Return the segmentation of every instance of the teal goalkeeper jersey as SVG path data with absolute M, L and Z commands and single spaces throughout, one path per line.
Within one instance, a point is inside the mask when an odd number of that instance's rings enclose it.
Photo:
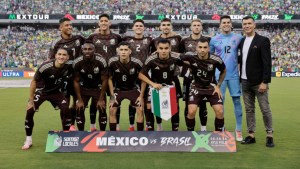
M 231 32 L 230 34 L 218 34 L 211 39 L 210 44 L 210 51 L 212 54 L 216 54 L 217 56 L 221 57 L 224 62 L 226 66 L 226 75 L 225 80 L 236 79 L 240 78 L 239 77 L 238 64 L 238 50 L 242 37 L 241 35 L 237 34 Z M 220 71 L 216 71 L 216 77 L 218 80 Z

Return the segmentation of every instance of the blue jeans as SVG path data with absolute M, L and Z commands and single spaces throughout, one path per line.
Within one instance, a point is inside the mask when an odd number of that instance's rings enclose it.
M 259 86 L 260 85 L 252 85 L 246 80 L 242 80 L 242 87 L 243 97 L 245 108 L 246 115 L 247 127 L 249 133 L 255 133 L 256 129 L 255 107 L 255 97 L 257 97 L 257 98 L 261 112 L 262 112 L 264 124 L 267 132 L 269 133 L 273 132 L 272 123 L 272 113 L 270 109 L 268 98 L 268 89 L 263 93 L 258 92 Z

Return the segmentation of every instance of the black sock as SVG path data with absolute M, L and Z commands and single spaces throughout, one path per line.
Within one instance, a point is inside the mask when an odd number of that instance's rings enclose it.
M 27 110 L 25 122 L 25 126 L 26 136 L 31 136 L 32 134 L 33 129 L 34 125 L 34 121 L 33 119 L 35 111 L 34 111 L 32 107 L 31 109 Z
M 136 108 L 130 105 L 129 106 L 129 119 L 130 125 L 134 125 L 135 120 Z
M 61 114 L 63 115 L 62 126 L 64 131 L 68 131 L 69 130 L 72 123 L 72 114 L 69 109 L 68 107 L 64 106 L 62 107 L 60 107 Z
M 117 123 L 111 123 L 109 124 L 110 128 L 110 131 L 116 131 L 116 127 Z
M 155 116 L 156 118 L 156 122 L 157 124 L 161 124 L 162 122 L 162 118 L 161 118 L 157 116 Z
M 206 102 L 201 102 L 200 105 L 199 114 L 201 125 L 202 126 L 206 126 L 207 124 L 207 111 Z
M 215 118 L 215 131 L 223 131 L 224 123 L 224 118 L 222 119 Z
M 154 131 L 154 116 L 151 111 L 151 109 L 147 109 L 145 115 L 146 113 L 146 122 L 148 130 L 149 131 Z
M 77 126 L 79 131 L 84 131 L 85 123 L 85 121 L 84 110 L 80 109 L 82 110 L 79 110 L 78 115 L 77 113 L 76 120 Z
M 179 112 L 176 113 L 176 114 L 172 116 L 171 120 L 172 126 L 172 131 L 178 131 L 179 127 Z
M 91 124 L 95 124 L 96 122 L 97 107 L 93 105 L 90 105 L 90 122 Z
M 191 119 L 190 119 L 186 117 L 186 122 L 187 130 L 190 131 L 194 131 L 195 123 L 195 118 Z
M 106 109 L 102 110 L 103 109 L 99 109 L 99 121 L 100 131 L 105 131 L 107 123 L 107 118 Z
M 72 116 L 71 120 L 71 124 L 74 125 L 75 123 L 76 118 L 77 114 L 75 113 L 77 113 L 75 108 L 71 107 L 70 109 L 69 107 L 69 110 Z
M 118 107 L 117 110 L 116 114 L 117 124 L 119 124 L 120 118 L 120 107 Z
M 137 131 L 143 131 L 144 129 L 144 123 L 143 122 L 141 123 L 137 122 L 136 125 L 137 123 Z

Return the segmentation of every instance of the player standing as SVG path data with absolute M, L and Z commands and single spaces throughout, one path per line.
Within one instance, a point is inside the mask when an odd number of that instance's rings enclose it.
M 69 65 L 67 62 L 71 54 L 67 49 L 59 48 L 55 54 L 55 58 L 43 63 L 37 70 L 33 79 L 30 85 L 30 90 L 25 121 L 26 140 L 21 149 L 25 150 L 29 149 L 32 145 L 32 133 L 34 125 L 34 121 L 33 118 L 36 111 L 43 102 L 47 100 L 53 105 L 59 106 L 60 111 L 60 115 L 62 118 L 62 126 L 64 131 L 69 130 L 71 123 L 71 115 L 68 109 L 68 104 L 66 99 L 64 95 L 60 90 L 64 80 L 68 74 L 69 69 Z M 39 84 L 43 84 L 42 88 L 37 88 L 37 83 L 42 82 Z
M 222 84 L 220 89 L 222 93 L 223 98 L 223 102 L 225 102 L 225 98 L 226 88 L 228 87 L 233 103 L 234 107 L 234 111 L 236 119 L 236 127 L 235 131 L 237 141 L 243 141 L 242 132 L 242 108 L 240 98 L 241 94 L 241 90 L 239 77 L 238 62 L 238 52 L 240 41 L 241 43 L 242 36 L 238 34 L 232 33 L 232 22 L 230 16 L 225 15 L 220 18 L 220 25 L 221 33 L 213 37 L 210 42 L 210 52 L 215 54 L 221 57 L 224 62 L 226 66 L 227 73 L 225 79 Z M 218 77 L 219 71 L 216 71 L 216 77 Z
M 60 37 L 52 42 L 52 46 L 50 50 L 49 57 L 50 59 L 54 59 L 56 53 L 58 49 L 63 47 L 64 48 L 71 50 L 71 54 L 69 60 L 72 61 L 78 57 L 79 57 L 81 51 L 81 47 L 85 40 L 85 38 L 79 35 L 73 35 L 73 27 L 69 18 L 63 18 L 59 20 L 59 28 L 61 35 Z M 73 102 L 69 109 L 69 110 L 72 114 L 72 123 L 71 130 L 76 130 L 76 129 L 73 125 L 75 121 L 76 116 L 75 101 L 77 100 L 73 84 L 73 78 L 71 73 L 64 82 L 64 85 L 62 89 L 66 97 L 69 104 L 70 104 L 71 100 L 71 95 L 73 98 Z M 72 64 L 70 64 L 70 73 L 72 69 Z
M 127 36 L 123 38 L 124 41 L 129 42 L 131 50 L 132 51 L 130 56 L 134 58 L 139 59 L 143 64 L 147 58 L 150 54 L 150 50 L 152 39 L 153 38 L 144 36 L 144 32 L 145 28 L 144 21 L 140 19 L 138 19 L 133 22 L 133 26 L 132 28 L 134 32 L 134 36 Z M 133 108 L 135 107 L 129 106 L 129 120 L 130 122 L 129 131 L 134 131 L 134 127 L 135 111 L 137 109 Z M 119 122 L 120 114 L 117 114 L 117 123 Z
M 101 132 L 105 130 L 106 124 L 102 124 L 100 120 L 101 114 L 105 112 L 106 107 L 105 106 L 106 97 L 105 93 L 107 88 L 107 63 L 105 59 L 101 56 L 99 54 L 95 54 L 95 46 L 90 42 L 86 41 L 82 48 L 82 56 L 81 56 L 74 60 L 73 67 L 75 72 L 74 79 L 74 86 L 75 90 L 78 100 L 76 105 L 78 114 L 77 113 L 77 118 L 76 122 L 79 130 L 84 131 L 85 119 L 84 110 L 87 106 L 90 99 L 92 98 L 90 109 L 90 114 L 96 114 L 97 110 L 96 108 L 99 100 L 100 106 L 99 124 Z M 94 129 L 90 131 L 95 131 Z
M 138 74 L 142 68 L 142 62 L 138 59 L 130 57 L 131 51 L 129 42 L 120 42 L 118 49 L 119 56 L 111 58 L 109 61 L 109 76 L 108 83 L 111 97 L 110 104 L 110 131 L 116 131 L 117 123 L 116 115 L 117 109 L 120 106 L 123 99 L 127 99 L 130 100 L 130 105 L 136 109 L 137 113 L 137 130 L 142 132 L 144 127 L 143 110 L 144 91 L 147 84 L 143 83 L 141 89 L 137 82 Z
M 180 53 L 196 53 L 196 48 L 198 43 L 200 39 L 205 38 L 209 40 L 207 41 L 210 41 L 210 37 L 206 37 L 201 34 L 203 29 L 202 25 L 202 21 L 199 19 L 195 19 L 191 21 L 191 24 L 190 28 L 192 32 L 192 34 L 188 37 L 183 39 L 180 43 Z M 188 113 L 188 97 L 190 86 L 192 79 L 189 77 L 182 76 L 184 77 L 183 86 L 183 99 L 185 102 L 185 106 L 184 115 L 186 119 L 186 117 Z M 200 107 L 199 114 L 201 125 L 201 131 L 206 131 L 207 117 L 207 111 L 206 102 L 200 102 Z M 183 74 L 185 74 L 184 72 L 188 71 L 188 68 L 183 67 Z
M 198 106 L 201 101 L 209 101 L 215 113 L 216 118 L 215 119 L 215 131 L 223 131 L 224 129 L 223 103 L 222 98 L 222 94 L 220 90 L 221 84 L 225 77 L 226 73 L 226 67 L 221 58 L 218 57 L 209 53 L 209 44 L 207 39 L 200 39 L 197 45 L 197 53 L 191 56 L 185 56 L 183 60 L 189 62 L 191 70 L 194 80 L 191 85 L 189 96 L 189 100 L 187 120 L 187 125 L 188 131 L 193 131 L 195 124 L 195 116 Z M 221 72 L 220 74 L 218 83 L 216 82 L 215 75 L 215 70 L 217 69 Z
M 157 47 L 159 41 L 163 39 L 169 40 L 170 42 L 171 51 L 179 53 L 179 45 L 182 38 L 180 35 L 178 35 L 172 30 L 173 28 L 171 20 L 168 18 L 163 18 L 165 19 L 161 20 L 160 26 L 161 34 L 160 36 L 154 39 L 153 38 L 151 49 L 152 53 L 153 52 L 157 51 Z M 176 66 L 176 68 L 173 77 L 174 75 L 174 81 L 177 93 L 177 97 L 180 98 L 182 98 L 182 93 L 178 76 L 180 74 L 180 70 L 178 66 Z M 162 120 L 160 117 L 156 117 L 157 126 L 157 130 L 160 131 L 162 130 Z M 179 111 L 179 104 L 178 106 L 178 113 Z M 179 119 L 174 121 L 178 121 L 178 123 L 179 123 Z M 178 126 L 180 125 L 178 124 L 177 124 L 175 125 Z M 176 117 L 173 118 L 177 118 L 177 115 Z
M 142 70 L 139 74 L 139 79 L 145 82 L 154 88 L 159 90 L 163 87 L 162 84 L 170 85 L 174 85 L 176 66 L 182 66 L 183 64 L 179 57 L 179 54 L 171 52 L 171 44 L 169 40 L 165 39 L 160 39 L 157 44 L 157 53 L 153 53 L 152 55 L 148 57 Z M 148 131 L 154 131 L 154 116 L 151 112 L 151 108 L 150 99 L 148 99 L 146 116 L 146 120 Z M 179 112 L 172 116 L 171 120 L 172 126 L 172 131 L 178 131 L 179 125 Z M 148 73 L 151 70 L 151 78 Z
M 95 53 L 99 54 L 106 59 L 107 63 L 111 57 L 116 56 L 116 49 L 118 45 L 122 40 L 120 35 L 114 33 L 110 30 L 111 22 L 109 19 L 109 15 L 107 14 L 103 14 L 99 16 L 99 20 L 98 24 L 99 28 L 99 31 L 93 34 L 88 37 L 88 40 L 92 41 L 95 46 Z M 96 120 L 96 114 L 90 114 L 91 124 L 91 130 L 92 130 L 97 127 L 96 126 L 95 124 Z M 105 114 L 101 112 L 101 123 L 106 125 L 107 123 L 107 115 L 105 111 Z

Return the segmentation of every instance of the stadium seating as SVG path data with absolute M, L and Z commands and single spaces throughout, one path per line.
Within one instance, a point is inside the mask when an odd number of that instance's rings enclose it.
M 0 67 L 34 67 L 40 64 L 45 60 L 46 60 L 53 40 L 59 37 L 59 33 L 57 28 L 49 29 L 41 29 L 37 31 L 30 27 L 13 27 L 10 29 L 0 29 Z M 295 27 L 293 28 L 277 29 L 273 28 L 263 29 L 259 29 L 258 32 L 260 34 L 269 37 L 271 41 L 273 66 L 277 67 L 286 68 L 299 69 L 300 65 L 299 60 L 300 62 L 300 27 Z M 146 34 L 154 37 L 161 33 L 155 28 L 146 28 Z M 80 34 L 86 37 L 91 34 L 95 30 L 89 30 L 80 32 L 75 28 L 74 29 L 75 34 Z M 216 33 L 217 28 L 210 27 L 203 31 L 209 36 L 210 36 Z M 176 32 L 184 36 L 188 35 L 190 32 L 184 29 L 177 30 Z M 133 34 L 129 32 L 128 35 Z
M 8 14 L 12 13 L 19 14 L 63 14 L 67 13 L 76 14 L 97 14 L 101 13 L 116 14 L 150 14 L 154 15 L 161 14 L 216 14 L 214 13 L 223 14 L 254 14 L 252 13 L 261 14 L 300 14 L 300 9 L 299 11 L 300 4 L 299 0 L 245 0 L 241 1 L 237 0 L 209 0 L 211 1 L 197 0 L 192 1 L 184 0 L 162 0 L 164 1 L 156 0 L 75 0 L 71 1 L 67 0 L 53 0 L 49 1 L 41 0 L 5 0 L 0 2 L 0 14 Z

